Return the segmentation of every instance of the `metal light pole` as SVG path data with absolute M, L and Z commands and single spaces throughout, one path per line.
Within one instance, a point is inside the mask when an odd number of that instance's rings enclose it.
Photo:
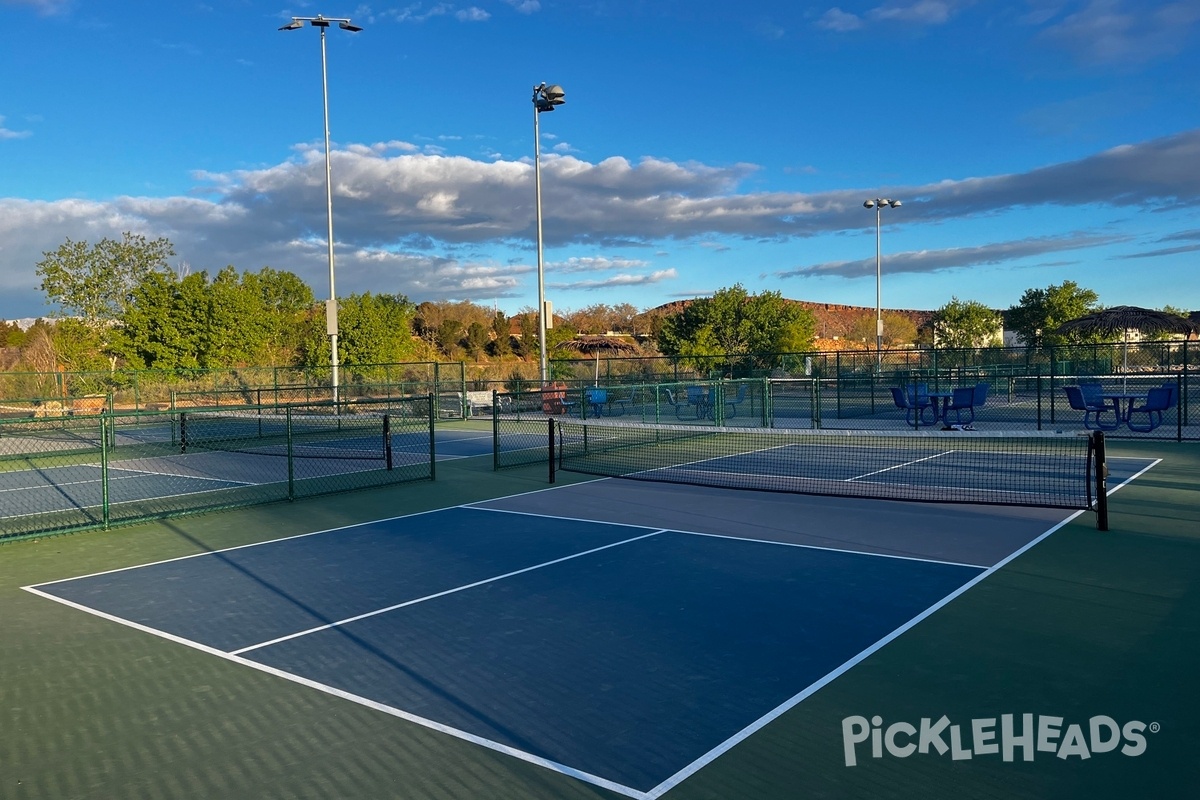
M 539 339 L 540 362 L 539 371 L 540 383 L 544 386 L 548 380 L 547 357 L 547 304 L 545 299 L 544 282 L 542 216 L 540 169 L 540 148 L 539 113 L 553 111 L 556 106 L 564 103 L 564 91 L 560 85 L 549 85 L 543 82 L 533 89 L 535 157 L 536 256 L 537 260 Z
M 863 207 L 876 210 L 876 340 L 877 370 L 881 370 L 882 362 L 882 349 L 883 327 L 881 312 L 881 212 L 884 207 L 896 208 L 902 205 L 901 201 L 883 198 L 867 199 Z
M 329 281 L 329 298 L 326 303 L 326 314 L 327 332 L 331 341 L 332 396 L 335 412 L 339 407 L 338 324 L 335 279 L 331 169 L 330 154 L 330 133 L 326 49 L 326 28 L 336 21 L 340 29 L 357 33 L 363 29 L 352 24 L 348 18 L 326 18 L 319 15 L 315 17 L 293 17 L 290 23 L 278 30 L 297 30 L 306 23 L 320 30 L 322 80 L 324 115 L 324 139 L 327 206 L 327 234 Z

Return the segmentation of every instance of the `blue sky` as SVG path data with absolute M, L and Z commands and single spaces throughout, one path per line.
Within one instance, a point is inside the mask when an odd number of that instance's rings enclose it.
M 934 310 L 956 297 L 1006 309 L 1026 290 L 1072 280 L 1099 293 L 1102 303 L 1200 308 L 1200 2 L 1137 0 L 911 0 L 831 3 L 682 0 L 477 0 L 473 2 L 275 3 L 252 0 L 0 0 L 6 22 L 0 124 L 0 318 L 47 314 L 34 265 L 68 239 L 93 242 L 129 231 L 174 242 L 178 270 L 287 269 L 305 278 L 318 298 L 328 295 L 319 36 L 314 28 L 278 32 L 293 16 L 350 17 L 362 33 L 329 30 L 328 55 L 338 292 L 399 293 L 415 301 L 464 298 L 511 312 L 536 305 L 532 88 L 542 80 L 564 86 L 567 103 L 541 118 L 546 294 L 558 310 L 625 301 L 643 309 L 739 283 L 798 299 L 874 307 L 875 215 L 861 206 L 865 198 L 895 197 L 904 205 L 883 212 L 883 306 Z

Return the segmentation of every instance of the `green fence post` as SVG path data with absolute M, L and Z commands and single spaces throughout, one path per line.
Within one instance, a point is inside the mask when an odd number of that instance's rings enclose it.
M 1036 380 L 1036 407 L 1037 429 L 1042 431 L 1042 398 L 1043 394 L 1042 377 L 1039 371 Z M 1053 425 L 1053 405 L 1051 411 L 1051 422 Z
M 102 414 L 99 421 L 100 429 L 100 447 L 102 502 L 102 520 L 105 530 L 110 526 L 110 505 L 108 459 L 108 441 L 109 433 L 108 429 L 110 420 L 107 416 Z
M 869 407 L 871 416 L 875 414 L 875 397 L 877 386 L 877 382 L 881 376 L 879 370 L 872 370 L 868 384 L 869 392 Z
M 1057 354 L 1053 347 L 1050 351 L 1049 374 L 1050 388 L 1052 393 L 1056 383 L 1055 378 L 1056 374 Z M 1038 392 L 1039 424 L 1041 417 L 1042 384 L 1040 379 L 1041 375 L 1039 371 Z M 1050 410 L 1050 423 L 1055 424 L 1055 411 L 1052 399 Z
M 814 428 L 823 428 L 821 408 L 822 400 L 821 387 L 819 378 L 812 378 L 813 396 Z
M 772 418 L 769 414 L 770 396 L 770 381 L 769 377 L 762 377 L 761 395 L 762 399 L 761 406 L 761 427 L 765 428 L 772 426 Z

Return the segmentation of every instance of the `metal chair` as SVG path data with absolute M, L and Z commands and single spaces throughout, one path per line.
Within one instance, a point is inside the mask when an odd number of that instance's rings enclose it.
M 743 383 L 738 386 L 737 394 L 732 398 L 725 398 L 724 403 L 727 409 L 726 416 L 731 418 L 736 416 L 738 405 L 746 399 L 747 388 L 747 384 Z
M 1136 402 L 1129 408 L 1129 416 L 1126 423 L 1130 430 L 1140 432 L 1150 432 L 1163 423 L 1163 411 L 1169 409 L 1174 388 L 1169 386 L 1153 387 L 1148 392 L 1145 402 L 1139 406 Z M 1146 425 L 1136 424 L 1133 418 L 1135 414 L 1146 414 Z
M 956 415 L 956 422 L 960 424 L 971 424 L 975 418 L 974 407 L 978 387 L 961 387 L 952 390 L 951 404 L 946 408 L 947 412 L 954 411 Z M 962 416 L 964 410 L 970 415 L 964 423 Z M 987 384 L 979 384 L 985 386 Z
M 1067 396 L 1071 408 L 1075 410 L 1084 411 L 1084 427 L 1090 430 L 1115 430 L 1120 424 L 1120 419 L 1115 407 L 1103 402 L 1097 405 L 1088 402 L 1080 386 L 1064 386 L 1064 390 Z M 1102 422 L 1101 415 L 1109 412 L 1113 413 L 1114 421 L 1110 423 Z
M 589 388 L 587 391 L 587 402 L 595 416 L 602 416 L 604 412 L 604 407 L 607 402 L 607 393 L 606 389 L 600 388 Z
M 676 415 L 680 420 L 684 419 L 682 411 L 689 408 L 691 404 L 685 399 L 677 399 L 673 391 L 667 388 L 662 388 L 661 390 L 665 397 L 668 404 L 674 407 Z
M 898 387 L 890 387 L 895 406 L 905 411 L 905 422 L 916 428 L 922 418 L 924 410 L 931 407 L 927 397 L 925 405 L 918 405 L 915 397 L 911 400 L 909 394 L 904 390 Z
M 983 407 L 986 402 L 989 386 L 986 382 L 980 382 L 974 388 L 973 407 Z

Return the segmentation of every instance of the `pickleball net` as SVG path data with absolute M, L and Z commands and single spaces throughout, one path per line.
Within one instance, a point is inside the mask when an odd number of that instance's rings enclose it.
M 759 429 L 716 429 L 691 426 L 626 424 L 558 418 L 551 424 L 551 469 L 601 476 L 722 488 L 907 501 L 1008 505 L 1097 510 L 1099 528 L 1107 530 L 1106 475 L 1103 435 L 1099 432 L 1050 433 Z
M 179 441 L 181 452 L 203 450 L 258 455 L 386 462 L 391 469 L 392 450 L 390 413 L 304 413 L 296 409 L 264 407 L 249 411 L 194 411 L 179 413 Z

